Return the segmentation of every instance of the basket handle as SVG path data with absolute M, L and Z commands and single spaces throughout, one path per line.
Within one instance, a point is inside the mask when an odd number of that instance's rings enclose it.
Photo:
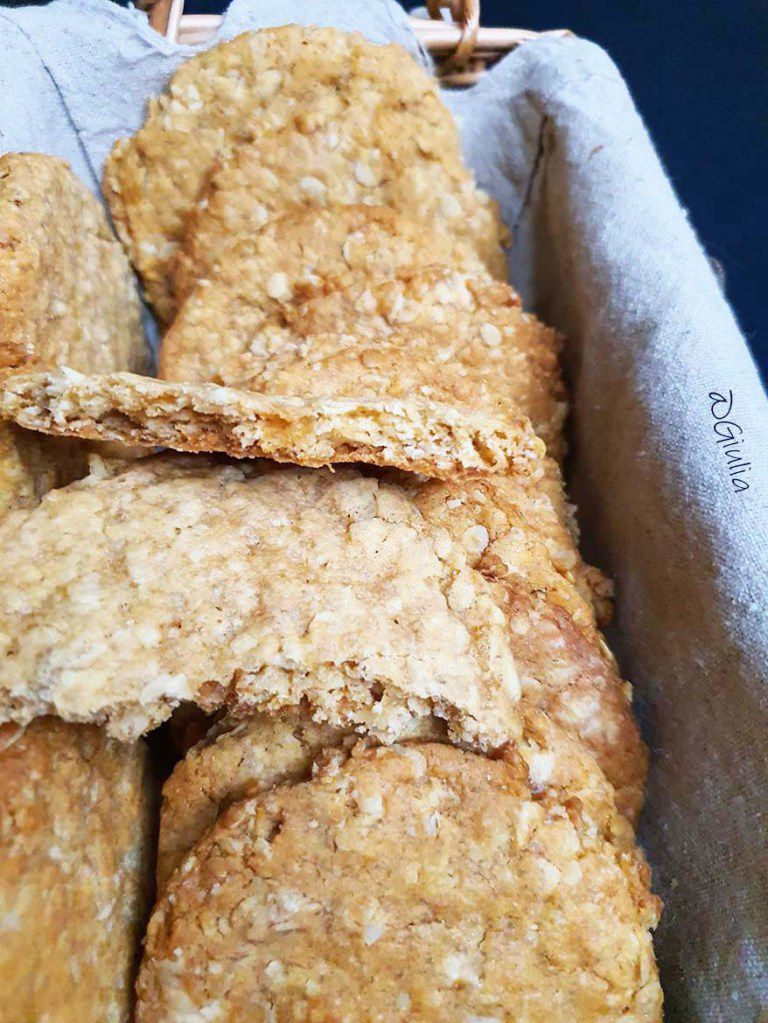
M 171 37 L 169 30 L 170 26 L 172 10 L 172 0 L 136 0 L 136 6 L 148 13 L 149 22 L 152 28 L 160 34 L 167 37 Z M 183 1 L 181 7 L 182 9 L 180 13 L 183 13 Z
M 442 66 L 447 70 L 455 70 L 468 64 L 476 47 L 480 22 L 480 0 L 427 0 L 427 10 L 431 18 L 439 21 L 443 21 L 442 9 L 447 8 L 450 12 L 452 21 L 461 28 L 461 37 L 453 53 L 446 57 Z
M 441 85 L 460 87 L 470 85 L 477 81 L 487 68 L 519 45 L 542 36 L 564 37 L 572 34 L 567 30 L 551 30 L 543 33 L 513 28 L 480 28 L 479 0 L 426 0 L 429 18 L 409 17 L 409 22 L 419 41 L 433 56 Z M 210 40 L 222 19 L 217 15 L 184 15 L 184 0 L 135 0 L 149 15 L 150 25 L 169 40 L 198 45 Z M 451 20 L 443 19 L 443 7 L 450 11 Z
M 443 59 L 442 65 L 445 70 L 455 70 L 468 64 L 475 50 L 480 23 L 480 0 L 427 0 L 426 6 L 431 19 L 443 23 L 443 9 L 448 9 L 453 23 L 461 30 L 460 38 L 454 50 Z M 138 0 L 138 6 L 148 12 L 150 25 L 160 34 L 172 39 L 176 38 L 179 22 L 184 10 L 184 0 Z

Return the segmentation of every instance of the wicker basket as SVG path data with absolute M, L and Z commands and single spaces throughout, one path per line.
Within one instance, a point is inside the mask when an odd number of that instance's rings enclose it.
M 568 30 L 555 30 L 545 33 L 513 28 L 484 28 L 480 26 L 480 0 L 426 0 L 430 18 L 409 17 L 409 21 L 418 39 L 432 55 L 441 81 L 444 85 L 460 86 L 473 84 L 487 68 L 520 44 L 542 35 L 566 35 Z M 171 40 L 189 45 L 202 44 L 209 40 L 222 21 L 219 15 L 184 15 L 184 0 L 140 0 L 139 5 L 149 12 L 150 22 L 157 31 Z M 443 7 L 450 11 L 450 21 L 443 17 Z

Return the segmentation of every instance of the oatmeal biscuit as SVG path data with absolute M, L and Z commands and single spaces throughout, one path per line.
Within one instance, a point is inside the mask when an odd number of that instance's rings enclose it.
M 527 419 L 510 407 L 503 418 L 419 395 L 379 398 L 341 394 L 337 398 L 254 393 L 208 384 L 184 384 L 127 374 L 87 376 L 66 370 L 59 371 L 15 375 L 5 380 L 0 391 L 0 415 L 13 418 L 21 425 L 57 435 L 118 442 L 127 445 L 162 446 L 185 452 L 223 452 L 238 457 L 261 457 L 313 467 L 352 462 L 399 467 L 439 478 L 512 470 L 524 473 L 534 469 L 544 450 L 543 444 L 534 434 Z
M 292 711 L 267 714 L 257 713 L 241 719 L 228 715 L 212 726 L 208 732 L 178 763 L 163 787 L 161 818 L 158 845 L 157 879 L 158 889 L 162 891 L 174 869 L 214 822 L 228 804 L 287 781 L 293 782 L 308 778 L 316 758 L 323 749 L 342 746 L 347 741 L 354 743 L 357 738 L 353 730 L 315 722 L 305 713 Z
M 292 711 L 266 714 L 257 713 L 244 718 L 227 715 L 213 726 L 208 733 L 177 765 L 164 787 L 159 840 L 157 877 L 159 889 L 163 891 L 172 872 L 230 803 L 285 783 L 306 780 L 324 750 L 347 750 L 361 739 L 354 730 L 315 722 L 305 711 Z M 434 719 L 415 719 L 398 738 L 440 739 L 445 733 L 444 724 Z M 376 744 L 369 736 L 365 741 Z
M 407 266 L 425 267 L 433 263 L 448 264 L 483 278 L 484 268 L 472 250 L 448 236 L 412 222 L 381 207 L 353 206 L 330 210 L 309 210 L 285 216 L 271 223 L 256 237 L 240 239 L 224 252 L 214 272 L 191 292 L 164 338 L 159 352 L 159 375 L 168 379 L 192 382 L 213 380 L 226 360 L 252 350 L 268 322 L 324 287 L 323 282 L 353 270 L 372 279 Z
M 75 1020 L 79 1023 L 128 1023 L 132 1019 L 133 982 L 151 886 L 151 846 L 154 838 L 153 797 L 145 744 L 127 746 L 109 739 L 95 726 L 66 724 L 53 718 L 43 718 L 25 727 L 6 725 L 0 728 L 0 983 L 3 1023 Z
M 314 396 L 352 393 L 401 397 L 417 393 L 450 403 L 456 401 L 498 416 L 513 404 L 530 418 L 535 432 L 543 439 L 550 454 L 559 458 L 564 452 L 563 425 L 567 407 L 558 361 L 560 342 L 557 334 L 521 310 L 518 295 L 507 285 L 442 266 L 421 269 L 407 267 L 372 281 L 370 274 L 360 273 L 325 280 L 318 294 L 269 318 L 248 350 L 223 362 L 216 377 L 218 383 L 260 391 Z
M 432 126 L 424 122 L 420 107 L 404 103 L 399 81 L 390 83 L 396 99 L 388 102 L 381 94 L 367 93 L 374 109 L 355 107 L 356 98 L 340 92 L 341 109 L 321 110 L 323 96 L 318 93 L 302 114 L 302 125 L 291 123 L 261 133 L 256 141 L 242 146 L 215 168 L 203 200 L 190 212 L 183 242 L 172 269 L 176 301 L 182 301 L 200 279 L 208 277 L 233 238 L 256 234 L 271 220 L 293 209 L 335 207 L 361 204 L 388 207 L 405 218 L 470 245 L 495 277 L 506 279 L 507 269 L 502 246 L 508 240 L 495 203 L 477 189 L 473 177 L 462 164 L 457 134 L 453 125 L 440 124 L 440 141 Z M 432 91 L 425 95 L 429 106 L 433 105 Z
M 639 804 L 646 761 L 624 685 L 613 667 L 564 610 L 535 589 L 539 576 L 496 581 L 478 571 L 476 547 L 425 517 L 405 489 L 350 470 L 328 472 L 222 463 L 166 455 L 83 481 L 50 495 L 31 513 L 11 513 L 0 525 L 0 628 L 5 656 L 0 662 L 0 715 L 21 720 L 53 710 L 68 719 L 105 721 L 116 736 L 133 736 L 164 720 L 179 702 L 194 701 L 207 711 L 230 705 L 242 713 L 306 706 L 317 721 L 364 728 L 387 741 L 396 740 L 414 717 L 446 719 L 453 739 L 492 749 L 516 732 L 520 700 L 550 712 L 594 751 L 631 817 Z
M 239 147 L 275 137 L 283 150 L 282 133 L 300 132 L 316 147 L 331 147 L 336 122 L 355 141 L 380 124 L 381 157 L 391 161 L 401 154 L 404 165 L 413 160 L 433 168 L 434 188 L 445 195 L 444 224 L 468 234 L 500 270 L 499 221 L 494 205 L 475 188 L 470 175 L 458 170 L 461 160 L 458 132 L 452 118 L 440 100 L 437 85 L 399 46 L 375 46 L 360 36 L 326 28 L 287 25 L 242 35 L 195 56 L 176 72 L 164 94 L 150 102 L 146 123 L 134 137 L 118 141 L 105 168 L 104 189 L 121 237 L 161 319 L 169 323 L 175 307 L 170 278 L 172 265 L 184 236 L 186 219 L 204 197 L 212 174 L 219 162 L 229 160 Z M 261 198 L 253 201 L 252 216 L 260 220 Z M 351 158 L 353 143 L 343 143 Z
M 0 374 L 25 366 L 68 366 L 82 371 L 103 372 L 122 370 L 141 372 L 149 367 L 148 350 L 141 325 L 140 306 L 136 285 L 128 260 L 111 232 L 100 204 L 63 161 L 39 154 L 9 153 L 0 159 Z
M 330 758 L 311 780 L 282 785 L 227 809 L 174 874 L 151 919 L 138 987 L 138 1023 L 208 1015 L 220 1021 L 305 1018 L 374 1021 L 515 1020 L 522 1023 L 660 1022 L 661 995 L 649 931 L 657 922 L 659 905 L 648 889 L 648 871 L 612 801 L 612 792 L 592 760 L 544 719 L 532 717 L 517 742 L 494 761 L 441 743 L 407 743 L 388 748 L 357 747 L 348 756 Z
M 132 737 L 164 720 L 179 702 L 190 699 L 209 711 L 227 705 L 246 711 L 308 706 L 318 721 L 363 727 L 383 737 L 397 737 L 413 716 L 446 718 L 453 735 L 484 747 L 497 745 L 516 731 L 520 691 L 503 611 L 492 584 L 468 566 L 466 552 L 442 530 L 431 528 L 401 489 L 353 471 L 281 469 L 168 455 L 134 462 L 103 479 L 99 474 L 49 494 L 32 512 L 10 512 L 0 523 L 0 717 L 24 720 L 53 710 L 69 720 L 104 721 L 115 736 Z

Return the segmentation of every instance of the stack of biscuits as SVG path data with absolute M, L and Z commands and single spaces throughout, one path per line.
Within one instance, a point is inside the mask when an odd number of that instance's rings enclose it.
M 506 232 L 495 207 L 462 164 L 457 129 L 432 80 L 403 50 L 330 29 L 287 26 L 243 35 L 194 57 L 178 70 L 134 137 L 118 141 L 107 163 L 103 187 L 123 252 L 98 205 L 60 160 L 14 153 L 0 161 L 0 647 L 0 1018 L 1 1023 L 192 1023 L 426 1021 L 488 1023 L 657 1023 L 662 999 L 650 936 L 660 909 L 634 836 L 647 766 L 629 691 L 599 630 L 610 615 L 610 584 L 582 561 L 561 475 L 566 407 L 557 334 L 523 311 L 505 276 Z M 150 376 L 129 258 L 163 330 L 156 377 Z

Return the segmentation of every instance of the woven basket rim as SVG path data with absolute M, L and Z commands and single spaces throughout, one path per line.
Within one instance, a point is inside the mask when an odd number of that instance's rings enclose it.
M 569 30 L 559 29 L 543 32 L 514 28 L 481 27 L 479 0 L 427 0 L 429 18 L 409 16 L 408 21 L 417 38 L 433 58 L 438 76 L 444 85 L 465 86 L 475 83 L 489 67 L 519 45 L 543 36 L 571 36 Z M 151 25 L 169 40 L 188 45 L 202 45 L 214 35 L 222 20 L 221 15 L 184 14 L 184 0 L 143 0 L 141 6 L 148 12 Z M 450 21 L 441 15 L 443 10 L 449 11 Z

